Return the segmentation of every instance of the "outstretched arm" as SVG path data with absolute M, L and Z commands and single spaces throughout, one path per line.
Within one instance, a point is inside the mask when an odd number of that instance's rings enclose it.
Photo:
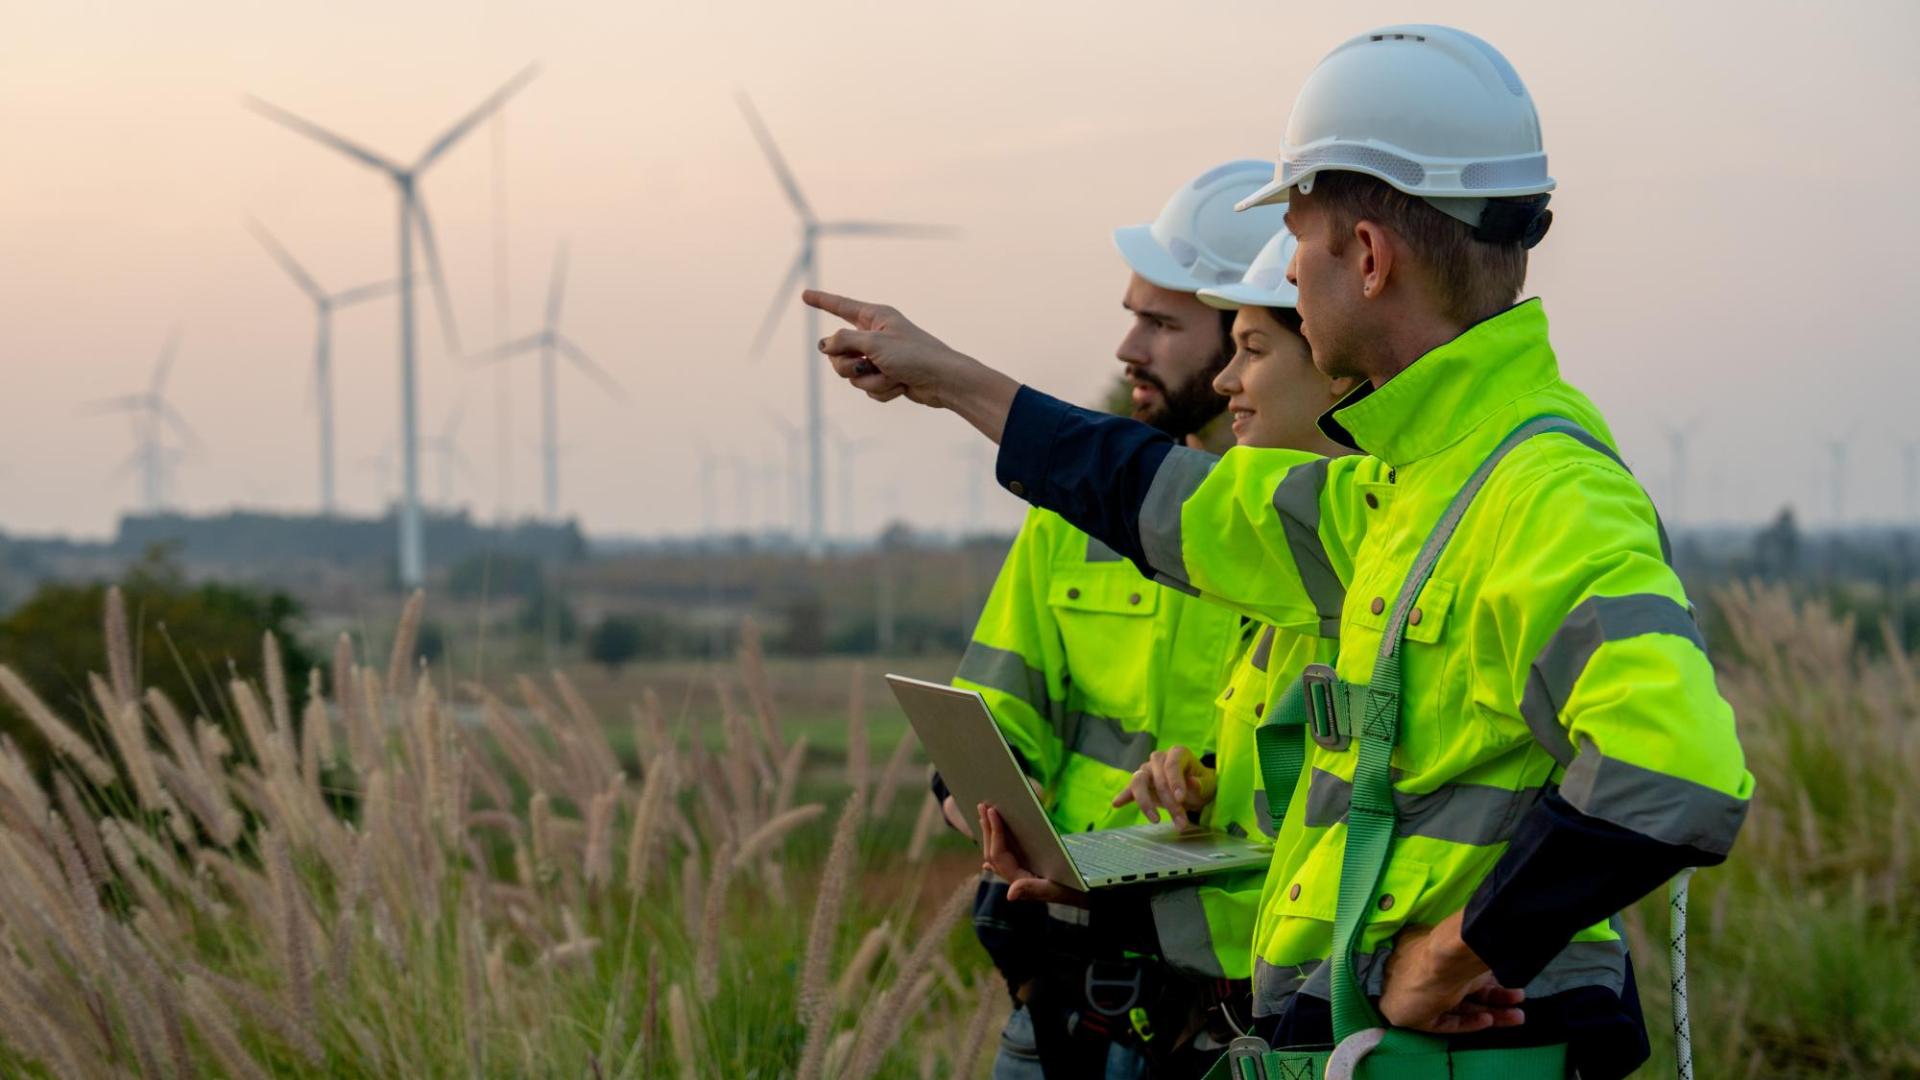
M 803 293 L 803 302 L 851 323 L 851 328 L 834 332 L 818 344 L 839 375 L 877 401 L 885 402 L 904 396 L 915 403 L 956 412 L 995 443 L 999 442 L 1020 383 L 1012 378 L 953 349 L 912 323 L 894 308 L 809 289 Z
M 1355 483 L 1357 473 L 1385 468 L 1350 458 L 1333 461 L 1300 451 L 1236 449 L 1221 459 L 1184 447 L 1143 423 L 1075 408 L 1032 389 L 943 344 L 891 308 L 810 290 L 805 302 L 853 323 L 819 343 L 839 375 L 877 401 L 908 400 L 957 413 L 1001 446 L 996 478 L 1008 492 L 1056 512 L 1077 528 L 1103 541 L 1158 581 L 1282 627 L 1323 636 L 1336 634 L 1352 553 L 1368 525 Z

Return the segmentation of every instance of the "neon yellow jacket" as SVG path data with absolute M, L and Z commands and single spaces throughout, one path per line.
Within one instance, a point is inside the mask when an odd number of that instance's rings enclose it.
M 1030 511 L 992 588 L 953 684 L 982 692 L 1010 743 L 1048 792 L 1051 817 L 1063 833 L 1142 823 L 1137 807 L 1113 808 L 1110 803 L 1152 751 L 1182 744 L 1203 751 L 1212 749 L 1213 699 L 1225 676 L 1228 652 L 1240 629 L 1236 614 L 1148 581 L 1132 564 L 1048 511 Z
M 1270 688 L 1291 685 L 1309 663 L 1333 661 L 1335 641 L 1249 622 L 1236 646 L 1233 673 L 1216 699 L 1217 719 L 1215 742 L 1216 796 L 1203 815 L 1203 823 L 1236 835 L 1274 839 L 1268 798 L 1257 756 L 1255 734 L 1271 697 Z M 1252 943 L 1266 875 L 1264 870 L 1255 873 L 1216 875 L 1197 884 L 1160 888 L 1149 903 L 1162 957 L 1179 970 L 1201 978 L 1250 979 L 1253 971 Z
M 1329 417 L 1366 456 L 1327 459 L 1292 451 L 1235 449 L 1218 459 L 1179 447 L 1168 451 L 1148 478 L 1098 468 L 1064 469 L 1053 446 L 1075 422 L 1056 412 L 1026 428 L 1011 418 L 1001 468 L 1010 488 L 1109 525 L 1108 485 L 1140 485 L 1136 537 L 1141 556 L 1162 579 L 1288 631 L 1338 635 L 1337 675 L 1350 684 L 1369 682 L 1390 603 L 1440 514 L 1488 452 L 1525 421 L 1551 414 L 1580 424 L 1592 441 L 1556 432 L 1525 441 L 1498 466 L 1460 521 L 1409 619 L 1400 733 L 1392 756 L 1399 822 L 1378 898 L 1359 943 L 1355 972 L 1378 993 L 1381 947 L 1405 924 L 1434 924 L 1465 907 L 1549 790 L 1579 813 L 1659 843 L 1723 857 L 1742 822 L 1753 782 L 1649 499 L 1614 455 L 1608 426 L 1590 400 L 1560 378 L 1540 303 L 1531 300 L 1471 328 L 1370 393 L 1355 394 Z M 1355 753 L 1313 745 L 1276 845 L 1256 928 L 1256 1013 L 1276 1012 L 1297 988 L 1323 996 Z M 1618 932 L 1603 919 L 1553 954 L 1513 963 L 1534 998 L 1585 985 L 1621 989 L 1627 959 Z

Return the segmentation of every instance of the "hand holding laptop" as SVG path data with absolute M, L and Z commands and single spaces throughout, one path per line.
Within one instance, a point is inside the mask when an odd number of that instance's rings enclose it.
M 1025 867 L 1012 835 L 998 811 L 990 803 L 980 803 L 977 808 L 983 845 L 983 869 L 993 872 L 1009 882 L 1008 900 L 1059 903 L 1084 908 L 1089 906 L 1088 894 L 1034 874 Z

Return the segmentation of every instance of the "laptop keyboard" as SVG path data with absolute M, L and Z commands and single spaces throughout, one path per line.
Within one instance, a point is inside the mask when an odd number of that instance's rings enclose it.
M 1191 870 L 1215 859 L 1232 857 L 1226 852 L 1204 854 L 1126 834 L 1096 832 L 1076 834 L 1066 838 L 1068 850 L 1077 868 L 1087 878 L 1159 877 L 1171 872 Z

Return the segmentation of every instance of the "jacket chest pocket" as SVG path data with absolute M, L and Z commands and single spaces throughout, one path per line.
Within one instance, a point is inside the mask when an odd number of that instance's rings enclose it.
M 1460 730 L 1469 709 L 1466 687 L 1453 685 L 1454 673 L 1464 671 L 1464 665 L 1453 662 L 1457 650 L 1448 632 L 1458 589 L 1454 581 L 1432 576 L 1421 589 L 1407 615 L 1402 657 L 1401 727 L 1394 754 L 1394 765 L 1412 772 L 1429 764 Z M 1349 625 L 1358 631 L 1342 647 L 1364 647 L 1370 662 L 1378 655 L 1401 583 L 1396 579 L 1363 594 L 1357 609 L 1348 615 Z
M 1048 587 L 1047 602 L 1066 654 L 1070 698 L 1080 697 L 1078 707 L 1117 719 L 1141 718 L 1148 713 L 1148 671 L 1154 659 L 1154 616 L 1161 602 L 1160 590 L 1140 576 L 1128 563 L 1080 565 L 1068 572 L 1055 574 Z

